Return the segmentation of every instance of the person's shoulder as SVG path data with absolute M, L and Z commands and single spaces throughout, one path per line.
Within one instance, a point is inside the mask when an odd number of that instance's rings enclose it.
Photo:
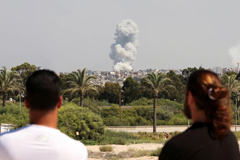
M 237 140 L 237 139 L 233 132 L 231 131 L 230 130 L 227 134 L 227 138 L 229 142 L 234 142 L 238 143 Z
M 159 157 L 159 160 L 164 160 L 168 159 L 169 160 L 176 159 L 176 158 L 179 154 L 180 153 L 182 148 L 181 146 L 183 142 L 184 142 L 182 138 L 185 135 L 182 133 L 173 137 L 165 143 L 165 144 L 162 149 L 162 151 Z
M 26 130 L 29 126 L 24 126 L 26 127 L 22 127 L 8 132 L 1 133 L 0 136 L 0 141 L 2 139 L 6 139 L 8 137 L 15 137 L 16 134 L 20 134 Z
M 61 145 L 60 149 L 61 148 L 62 148 L 64 152 L 64 153 L 68 153 L 72 155 L 72 156 L 76 155 L 74 156 L 83 157 L 85 159 L 87 159 L 88 155 L 88 153 L 87 149 L 83 143 L 79 141 L 73 139 L 65 134 L 61 132 L 60 131 L 61 136 L 58 138 L 62 139 L 59 141 L 59 145 Z
M 230 131 L 227 133 L 227 137 L 228 136 L 231 138 L 236 139 L 236 137 L 232 131 Z
M 168 141 L 167 142 L 165 145 L 166 147 L 170 146 L 173 147 L 173 146 L 177 147 L 180 142 L 181 144 L 182 140 L 184 142 L 185 141 L 185 137 L 186 133 L 184 132 L 182 133 L 177 135 L 173 137 Z
M 170 147 L 171 149 L 182 150 L 180 149 L 184 148 L 184 144 L 190 140 L 188 139 L 192 139 L 190 138 L 191 136 L 191 131 L 188 130 L 184 131 L 184 132 L 177 135 L 173 137 L 168 141 L 166 143 L 164 146 L 166 148 Z
M 76 150 L 80 150 L 88 152 L 87 151 L 87 150 L 85 146 L 82 142 L 75 140 L 65 134 L 61 132 L 62 142 L 63 140 L 65 145 L 70 147 L 71 148 L 75 148 Z

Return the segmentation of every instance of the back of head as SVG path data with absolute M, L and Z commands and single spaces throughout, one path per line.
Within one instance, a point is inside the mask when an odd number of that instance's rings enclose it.
M 208 121 L 212 122 L 214 127 L 214 131 L 216 138 L 221 139 L 225 136 L 230 129 L 230 125 L 232 124 L 229 107 L 226 104 L 226 100 L 228 96 L 228 92 L 225 88 L 221 86 L 221 82 L 218 76 L 214 73 L 210 71 L 204 70 L 200 70 L 191 74 L 188 80 L 186 90 L 191 92 L 195 100 L 196 107 L 200 110 L 204 110 Z M 192 118 L 188 111 L 184 111 L 188 118 Z
M 59 78 L 53 71 L 45 70 L 39 70 L 31 74 L 27 80 L 26 85 L 27 99 L 29 104 L 30 110 L 43 111 L 49 111 L 54 109 L 58 103 L 61 92 L 61 83 Z

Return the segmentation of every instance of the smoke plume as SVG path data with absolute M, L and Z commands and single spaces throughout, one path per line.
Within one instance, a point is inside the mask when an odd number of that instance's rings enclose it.
M 229 55 L 230 55 L 232 60 L 232 64 L 235 66 L 238 64 L 236 63 L 240 63 L 240 42 L 238 45 L 234 46 L 229 49 Z
M 116 70 L 130 70 L 132 69 L 132 65 L 135 59 L 136 59 L 137 49 L 137 48 L 139 44 L 137 38 L 139 31 L 138 27 L 136 23 L 129 19 L 125 19 L 127 20 L 123 20 L 116 26 L 115 37 L 115 43 L 112 44 L 110 48 L 111 48 L 111 51 L 109 55 L 112 60 L 113 60 L 114 64 L 113 69 Z

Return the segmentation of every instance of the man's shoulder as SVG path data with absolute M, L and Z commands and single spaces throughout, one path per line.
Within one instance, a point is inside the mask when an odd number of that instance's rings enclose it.
M 0 140 L 3 139 L 5 139 L 7 137 L 15 136 L 15 134 L 20 134 L 26 130 L 28 127 L 29 129 L 29 125 L 24 127 L 23 127 L 7 132 L 1 133 L 0 136 Z
M 74 147 L 72 146 L 79 148 L 86 149 L 85 145 L 81 142 L 73 139 L 65 134 L 61 132 L 60 135 L 61 133 L 61 137 L 62 139 L 61 140 L 63 141 L 65 145 L 70 145 L 68 146 Z

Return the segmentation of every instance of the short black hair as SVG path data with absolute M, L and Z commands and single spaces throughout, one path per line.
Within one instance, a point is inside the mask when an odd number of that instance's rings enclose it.
M 26 82 L 26 89 L 27 99 L 31 110 L 48 111 L 53 110 L 56 106 L 59 100 L 59 98 L 61 94 L 61 83 L 60 79 L 53 71 L 47 70 L 39 70 L 34 72 L 28 77 L 28 78 Z

